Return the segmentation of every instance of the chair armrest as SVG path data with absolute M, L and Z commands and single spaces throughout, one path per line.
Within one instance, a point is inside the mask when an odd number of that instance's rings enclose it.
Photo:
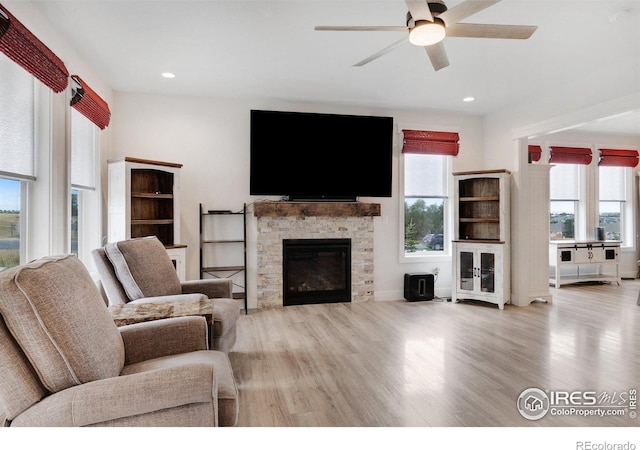
M 159 357 L 207 349 L 207 329 L 205 317 L 197 316 L 180 317 L 163 319 L 122 326 L 118 328 L 123 339 L 125 350 L 125 366 L 142 361 Z
M 205 295 L 209 298 L 232 298 L 232 279 L 208 279 L 206 280 L 194 280 L 186 281 L 181 283 L 183 294 L 190 293 L 201 293 Z
M 212 410 L 216 411 L 212 425 L 217 425 L 217 386 L 213 366 L 205 364 L 189 364 L 100 380 L 72 387 L 46 397 L 21 414 L 12 422 L 12 426 L 41 426 L 54 427 L 87 426 L 195 403 L 212 402 Z M 149 415 L 149 426 L 154 426 L 153 415 Z
M 199 293 L 185 293 L 181 294 L 169 295 L 163 296 L 149 297 L 145 297 L 126 303 L 129 304 L 157 303 L 162 303 L 180 301 L 195 301 L 208 298 L 205 294 Z

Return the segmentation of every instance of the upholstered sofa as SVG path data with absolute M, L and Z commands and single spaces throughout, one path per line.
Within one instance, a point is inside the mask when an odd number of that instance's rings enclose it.
M 101 288 L 108 305 L 128 303 L 153 303 L 182 300 L 212 299 L 213 305 L 213 324 L 211 328 L 211 340 L 213 349 L 229 353 L 236 341 L 236 323 L 239 317 L 239 304 L 232 298 L 232 285 L 230 279 L 216 279 L 180 281 L 173 265 L 163 245 L 155 236 L 128 240 L 107 244 L 103 247 L 93 250 L 92 254 L 100 277 Z
M 206 322 L 203 317 L 181 317 L 116 327 L 105 303 L 85 266 L 73 255 L 41 259 L 0 273 L 0 417 L 7 426 L 197 426 L 236 426 L 238 410 L 238 393 L 229 359 L 223 351 L 207 350 Z

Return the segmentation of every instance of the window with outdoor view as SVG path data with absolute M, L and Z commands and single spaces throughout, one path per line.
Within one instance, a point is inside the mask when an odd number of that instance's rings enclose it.
M 580 165 L 576 164 L 557 164 L 551 168 L 550 177 L 550 240 L 576 239 L 576 221 L 577 205 L 580 200 Z
M 0 269 L 20 265 L 21 255 L 24 251 L 24 237 L 21 231 L 26 229 L 26 211 L 21 210 L 24 203 L 27 182 L 34 180 L 34 164 L 35 95 L 34 80 L 31 75 L 0 52 Z
M 404 154 L 404 250 L 405 256 L 418 256 L 442 253 L 445 249 L 448 238 L 445 225 L 446 210 L 448 206 L 448 187 L 447 176 L 450 157 L 442 155 L 420 154 Z

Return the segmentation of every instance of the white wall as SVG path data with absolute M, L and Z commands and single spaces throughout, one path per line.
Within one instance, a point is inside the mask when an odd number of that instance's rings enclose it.
M 395 111 L 296 104 L 232 101 L 201 97 L 168 96 L 125 93 L 117 92 L 112 110 L 113 145 L 108 159 L 126 156 L 181 163 L 181 242 L 188 245 L 186 270 L 188 279 L 199 278 L 199 202 L 207 209 L 240 209 L 244 203 L 251 203 L 262 198 L 249 196 L 249 110 L 254 109 L 273 109 L 354 114 L 389 115 L 394 117 L 397 128 L 393 162 L 393 192 L 391 198 L 361 198 L 360 201 L 381 202 L 382 216 L 375 219 L 375 297 L 380 300 L 403 299 L 403 273 L 429 271 L 437 265 L 441 271 L 436 287 L 439 295 L 449 295 L 451 283 L 451 258 L 440 258 L 432 264 L 426 263 L 401 264 L 398 236 L 400 232 L 399 215 L 404 202 L 398 198 L 399 178 L 398 165 L 402 140 L 401 129 L 408 128 L 439 130 L 454 130 L 460 133 L 461 141 L 460 155 L 454 159 L 454 170 L 468 170 L 482 165 L 482 120 L 476 116 L 430 112 Z M 249 292 L 249 307 L 255 307 L 255 265 L 257 260 L 255 247 L 255 219 L 251 218 L 250 225 L 248 260 Z

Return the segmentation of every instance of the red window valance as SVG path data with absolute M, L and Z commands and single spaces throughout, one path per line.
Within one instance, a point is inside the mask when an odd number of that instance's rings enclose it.
M 72 98 L 70 104 L 76 110 L 84 115 L 101 129 L 103 129 L 109 124 L 111 115 L 108 104 L 77 75 L 71 75 L 72 83 Z
M 69 74 L 63 62 L 45 45 L 37 38 L 0 3 L 0 50 L 10 58 L 55 92 L 62 92 L 68 85 Z
M 459 149 L 459 137 L 458 133 L 450 132 L 415 130 L 402 130 L 404 136 L 402 152 L 405 153 L 430 154 L 457 156 Z
M 639 154 L 637 150 L 611 149 L 599 149 L 600 154 L 599 163 L 600 166 L 636 167 L 640 160 Z
M 541 159 L 542 151 L 542 147 L 539 145 L 529 145 L 528 147 L 529 159 L 530 162 L 536 162 L 540 160 Z
M 559 163 L 578 164 L 587 165 L 591 163 L 592 159 L 592 153 L 590 148 L 569 147 L 557 146 L 551 146 L 550 154 L 551 154 L 549 162 L 552 163 Z

